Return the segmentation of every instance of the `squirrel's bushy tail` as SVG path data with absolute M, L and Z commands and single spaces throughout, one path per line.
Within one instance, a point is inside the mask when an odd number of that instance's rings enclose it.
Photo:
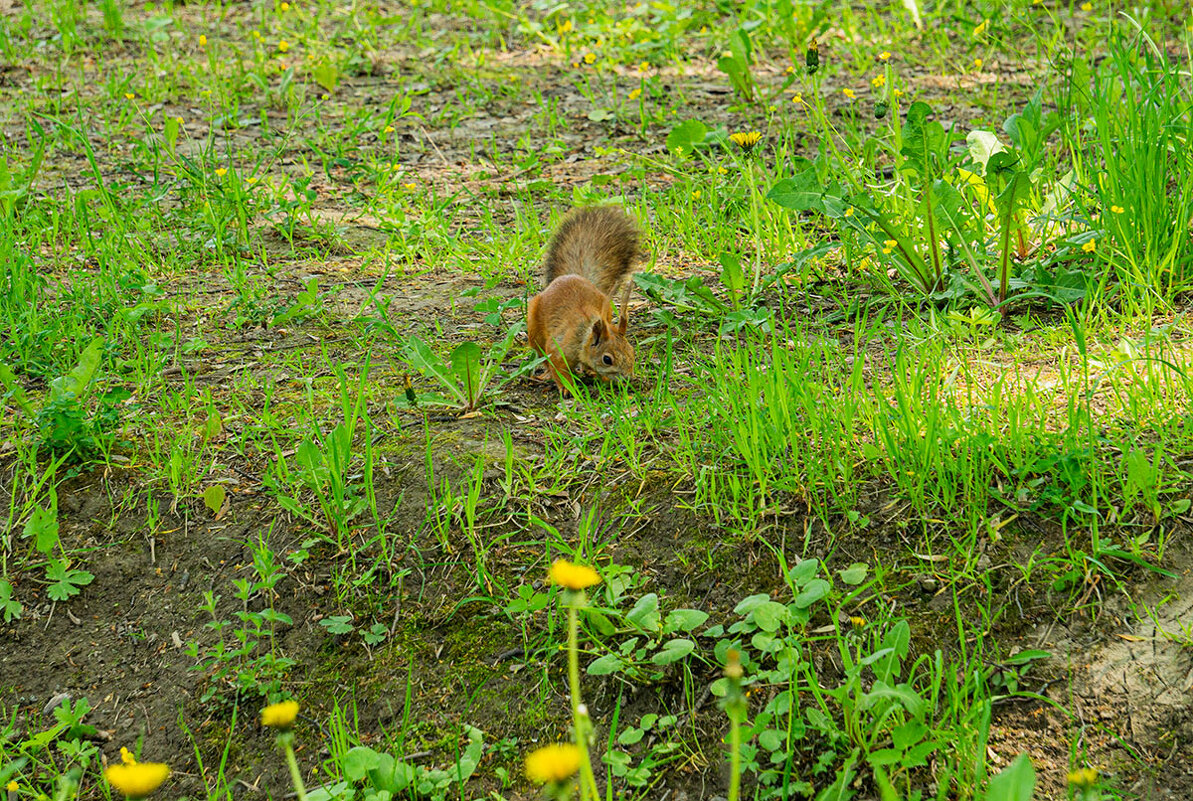
M 640 232 L 634 220 L 619 208 L 606 206 L 578 209 L 567 215 L 550 241 L 545 264 L 546 286 L 561 275 L 576 274 L 586 278 L 605 294 L 611 294 L 616 287 L 631 271 L 633 263 L 639 254 Z

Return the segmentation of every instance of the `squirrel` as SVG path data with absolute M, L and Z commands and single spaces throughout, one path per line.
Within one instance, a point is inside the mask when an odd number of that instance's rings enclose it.
M 614 206 L 576 209 L 565 217 L 550 242 L 545 262 L 545 289 L 530 299 L 527 309 L 527 330 L 531 348 L 548 358 L 548 372 L 562 394 L 568 394 L 562 376 L 592 373 L 606 382 L 633 377 L 634 349 L 625 336 L 628 324 L 628 303 L 632 282 L 629 278 L 634 261 L 639 255 L 640 232 L 632 217 Z M 620 304 L 620 317 L 615 327 L 612 318 L 612 293 L 623 280 L 625 285 Z

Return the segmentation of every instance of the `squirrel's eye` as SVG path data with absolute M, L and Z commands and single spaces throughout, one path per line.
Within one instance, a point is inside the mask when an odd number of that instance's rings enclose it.
M 613 365 L 613 358 L 607 354 L 603 356 L 603 361 L 605 365 Z

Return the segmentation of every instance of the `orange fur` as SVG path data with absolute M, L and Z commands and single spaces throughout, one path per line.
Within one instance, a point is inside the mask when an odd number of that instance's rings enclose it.
M 639 234 L 636 225 L 624 212 L 609 207 L 576 210 L 564 220 L 550 243 L 546 263 L 547 287 L 528 302 L 528 336 L 532 348 L 548 358 L 548 372 L 562 393 L 566 393 L 565 377 L 588 373 L 607 381 L 632 377 L 634 368 L 634 349 L 627 339 L 629 282 L 623 293 L 620 318 L 615 325 L 612 319 L 612 302 L 610 296 L 620 282 L 628 279 L 638 250 Z

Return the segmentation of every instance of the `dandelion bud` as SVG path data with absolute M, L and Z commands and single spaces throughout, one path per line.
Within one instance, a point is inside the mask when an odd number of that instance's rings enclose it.
M 820 62 L 819 49 L 817 40 L 813 39 L 808 46 L 805 56 L 806 71 L 808 75 L 814 75 L 819 68 Z

